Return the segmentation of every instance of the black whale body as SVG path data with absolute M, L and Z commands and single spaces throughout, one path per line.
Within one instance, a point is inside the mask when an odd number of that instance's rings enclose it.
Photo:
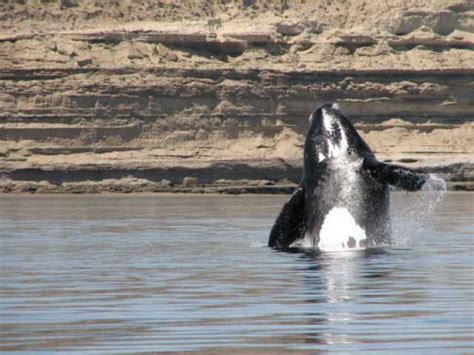
M 390 243 L 389 196 L 389 185 L 412 191 L 421 189 L 429 176 L 404 167 L 384 163 L 377 160 L 374 153 L 337 106 L 332 104 L 325 104 L 316 109 L 310 116 L 310 126 L 306 136 L 304 151 L 304 170 L 301 183 L 282 209 L 273 226 L 268 243 L 271 248 L 284 249 L 292 247 L 307 247 L 325 250 L 363 248 Z

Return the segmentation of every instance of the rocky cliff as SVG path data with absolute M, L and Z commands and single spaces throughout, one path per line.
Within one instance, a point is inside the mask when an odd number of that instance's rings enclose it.
M 316 1 L 174 1 L 6 0 L 0 6 L 0 192 L 193 191 L 286 191 L 300 178 L 302 163 L 302 149 L 308 114 L 317 104 L 329 101 L 338 102 L 375 150 L 379 158 L 438 173 L 448 179 L 451 189 L 470 189 L 474 188 L 474 110 L 474 3 L 468 0 Z

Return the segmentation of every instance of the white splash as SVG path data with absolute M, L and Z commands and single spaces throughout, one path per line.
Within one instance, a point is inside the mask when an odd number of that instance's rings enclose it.
M 299 240 L 297 240 L 290 245 L 290 248 L 309 249 L 314 249 L 313 239 L 310 235 L 306 234 L 305 237 Z
M 365 248 L 367 236 L 365 230 L 360 227 L 356 222 L 354 218 L 346 208 L 340 207 L 335 207 L 326 215 L 319 234 L 320 240 L 318 244 L 319 249 L 323 251 L 356 250 L 364 249 Z
M 440 205 L 446 193 L 446 182 L 441 178 L 433 174 L 429 174 L 429 176 L 419 192 L 411 193 L 405 193 L 402 204 L 399 199 L 395 198 L 393 202 L 400 204 L 391 210 L 395 213 L 392 217 L 392 231 L 393 243 L 398 247 L 405 247 L 409 246 L 416 240 L 416 236 L 422 231 L 427 228 L 427 223 L 430 223 L 433 214 Z M 400 191 L 399 196 L 404 193 Z
M 421 190 L 424 191 L 446 191 L 447 189 L 446 182 L 441 178 L 440 178 L 434 174 L 429 174 L 429 177 L 423 185 Z

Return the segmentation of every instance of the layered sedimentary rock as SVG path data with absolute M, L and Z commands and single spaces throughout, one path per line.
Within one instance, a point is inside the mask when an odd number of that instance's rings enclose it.
M 317 104 L 329 101 L 337 102 L 354 121 L 379 158 L 438 173 L 448 179 L 452 188 L 472 188 L 474 139 L 474 54 L 474 5 L 468 1 L 419 1 L 415 7 L 409 1 L 373 2 L 354 0 L 328 5 L 326 1 L 292 2 L 231 2 L 227 4 L 183 2 L 138 2 L 116 1 L 107 5 L 92 1 L 42 1 L 23 0 L 0 5 L 0 189 L 4 191 L 76 192 L 123 191 L 258 191 L 285 191 L 300 179 L 304 136 L 308 115 Z

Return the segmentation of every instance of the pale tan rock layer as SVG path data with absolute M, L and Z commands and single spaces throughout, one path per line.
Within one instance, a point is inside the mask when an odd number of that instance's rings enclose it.
M 0 190 L 5 192 L 198 191 L 235 192 L 286 192 L 301 176 L 303 142 L 308 115 L 317 104 L 329 101 L 338 102 L 375 150 L 379 158 L 438 173 L 448 179 L 452 188 L 473 188 L 474 112 L 474 4 L 468 0 L 316 1 L 261 1 L 247 0 L 222 3 L 215 1 L 167 1 L 11 0 L 0 4 Z

